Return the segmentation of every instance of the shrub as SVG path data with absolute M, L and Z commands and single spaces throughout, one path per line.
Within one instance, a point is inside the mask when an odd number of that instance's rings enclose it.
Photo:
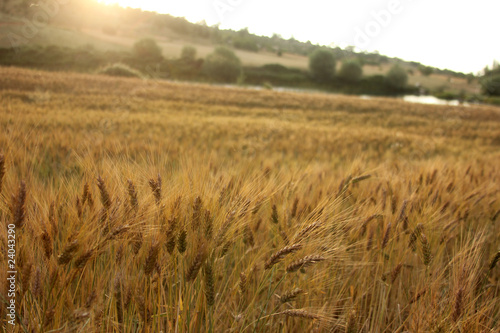
M 428 76 L 434 72 L 434 69 L 432 67 L 428 66 L 420 66 L 419 69 L 419 71 L 423 74 L 421 75 Z
M 258 52 L 259 48 L 258 45 L 254 39 L 250 36 L 246 36 L 242 37 L 237 37 L 233 42 L 234 47 L 240 49 L 246 50 L 254 52 Z
M 388 85 L 392 88 L 396 90 L 403 90 L 406 88 L 408 81 L 408 75 L 406 71 L 401 67 L 398 65 L 394 65 L 389 71 L 386 76 L 386 80 Z
M 302 70 L 294 68 L 288 68 L 279 64 L 268 64 L 260 67 L 245 67 L 244 69 L 246 77 L 246 83 L 259 85 L 264 82 L 268 82 L 276 86 L 289 86 L 302 87 L 312 82 L 306 72 Z
M 457 93 L 450 91 L 444 90 L 446 91 L 438 92 L 434 93 L 434 96 L 440 99 L 447 100 L 453 100 L 461 98 L 459 97 L 461 96 Z
M 482 92 L 486 95 L 491 96 L 500 96 L 500 74 L 496 74 L 494 75 L 489 75 L 483 78 L 481 81 Z
M 271 72 L 278 73 L 285 73 L 292 69 L 290 69 L 280 64 L 266 64 L 261 67 L 261 68 Z
M 500 97 L 496 97 L 490 96 L 491 97 L 484 98 L 483 102 L 486 103 L 494 105 L 500 106 Z M 500 142 L 499 138 L 498 141 L 496 142 Z
M 138 71 L 124 64 L 119 63 L 115 63 L 107 66 L 99 70 L 98 73 L 101 74 L 112 76 L 128 77 L 132 77 L 143 78 L 142 74 Z
M 332 52 L 326 49 L 316 49 L 309 57 L 309 68 L 313 77 L 317 80 L 322 82 L 326 82 L 332 79 L 335 73 L 335 67 L 336 63 Z
M 356 60 L 348 60 L 343 62 L 341 69 L 338 76 L 343 80 L 347 82 L 354 83 L 358 82 L 361 80 L 363 72 L 361 64 Z
M 181 52 L 181 59 L 187 62 L 194 62 L 196 58 L 196 55 L 197 51 L 195 47 L 191 46 L 184 46 Z
M 142 39 L 135 43 L 133 47 L 132 52 L 134 57 L 141 62 L 159 62 L 163 59 L 162 52 L 160 48 L 157 44 L 155 40 L 148 38 Z
M 211 79 L 222 82 L 228 82 L 235 83 L 241 72 L 241 60 L 237 57 L 233 51 L 225 47 L 220 46 L 215 49 L 213 53 L 209 54 L 206 58 L 203 67 L 203 69 L 207 76 Z

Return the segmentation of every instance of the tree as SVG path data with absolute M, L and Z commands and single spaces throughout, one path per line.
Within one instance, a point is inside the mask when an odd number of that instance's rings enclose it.
M 229 82 L 234 83 L 237 79 L 241 72 L 241 60 L 237 57 L 233 51 L 223 46 L 219 46 L 214 51 L 214 52 L 206 56 L 203 66 L 203 70 L 208 76 L 210 78 L 216 81 L 225 82 Z
M 423 66 L 423 65 L 419 67 L 419 71 L 423 74 L 421 75 L 428 76 L 434 72 L 434 71 L 433 67 L 427 66 Z
M 196 58 L 196 55 L 197 51 L 195 47 L 191 46 L 184 46 L 181 52 L 181 59 L 186 62 L 194 62 Z
M 317 80 L 321 82 L 326 82 L 332 79 L 335 73 L 335 67 L 336 63 L 332 52 L 326 49 L 319 48 L 309 55 L 309 68 L 313 77 Z
M 389 71 L 386 76 L 386 81 L 390 87 L 396 90 L 402 90 L 407 87 L 406 86 L 408 82 L 408 75 L 406 71 L 400 66 L 396 64 Z
M 155 40 L 148 38 L 138 40 L 133 46 L 132 52 L 135 58 L 140 61 L 146 63 L 159 62 L 163 60 L 162 52 L 160 48 L 157 44 Z
M 338 75 L 341 79 L 347 82 L 351 83 L 355 83 L 360 81 L 362 77 L 363 73 L 362 67 L 359 61 L 357 60 L 347 60 L 342 63 L 342 66 Z
M 485 95 L 496 96 L 500 96 L 500 74 L 489 74 L 481 79 L 480 84 L 481 82 L 482 91 Z

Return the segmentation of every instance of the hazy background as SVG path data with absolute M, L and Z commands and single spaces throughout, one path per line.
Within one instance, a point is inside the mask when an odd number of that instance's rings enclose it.
M 220 24 L 220 28 L 238 30 L 247 27 L 251 33 L 270 36 L 276 32 L 284 37 L 328 45 L 332 44 L 344 47 L 349 45 L 358 46 L 360 50 L 377 51 L 383 54 L 408 60 L 421 62 L 431 66 L 450 69 L 466 73 L 471 72 L 476 73 L 500 57 L 500 46 L 495 37 L 500 9 L 500 2 L 482 0 L 471 2 L 417 0 L 375 0 L 339 1 L 317 0 L 306 2 L 301 1 L 227 0 L 207 1 L 187 0 L 179 1 L 133 0 L 103 0 L 102 3 L 112 3 L 182 16 L 192 22 L 206 21 L 208 25 Z M 389 24 L 366 45 L 359 45 L 355 40 L 357 29 L 364 30 L 369 22 L 375 21 L 373 14 L 388 9 L 391 3 L 398 4 L 399 13 L 391 16 Z
M 429 95 L 446 100 L 476 102 L 500 103 L 500 44 L 495 42 L 496 18 L 500 4 L 482 0 L 469 4 L 444 1 L 433 3 L 429 1 L 391 0 L 341 2 L 319 0 L 306 3 L 297 1 L 195 0 L 180 1 L 126 0 L 3 0 L 0 4 L 0 65 L 60 71 L 71 71 L 174 80 L 232 84 L 270 89 L 276 88 L 323 91 L 348 94 L 393 96 L 416 95 Z

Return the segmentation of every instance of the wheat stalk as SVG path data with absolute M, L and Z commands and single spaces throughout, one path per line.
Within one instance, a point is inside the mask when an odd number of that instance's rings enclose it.
M 279 218 L 276 205 L 274 203 L 272 207 L 271 222 L 274 224 L 278 224 L 279 222 Z
M 236 211 L 230 211 L 227 216 L 225 220 L 219 229 L 219 230 L 216 237 L 215 238 L 215 246 L 218 247 L 224 242 L 226 234 L 232 224 L 234 218 L 235 212 Z
M 364 180 L 371 178 L 371 175 L 369 174 L 365 175 L 364 175 L 356 177 L 351 180 L 351 184 L 355 184 Z
M 317 319 L 321 319 L 321 315 L 311 313 L 305 310 L 297 309 L 289 309 L 291 310 L 286 310 L 276 314 L 277 315 L 283 315 L 289 317 L 296 317 L 305 319 L 309 319 L 313 320 Z
M 79 247 L 79 243 L 77 239 L 75 239 L 70 243 L 66 245 L 62 252 L 58 257 L 58 264 L 60 265 L 64 265 L 68 263 L 72 260 L 73 257 L 75 252 L 77 251 Z
M 460 288 L 456 293 L 455 297 L 454 308 L 452 315 L 452 319 L 455 321 L 458 321 L 462 315 L 464 303 L 464 289 Z
M 355 310 L 350 310 L 352 311 L 349 311 L 346 322 L 346 327 L 345 332 L 348 333 L 356 333 L 358 332 L 357 321 L 357 314 Z
M 186 273 L 186 281 L 191 281 L 195 279 L 205 259 L 206 255 L 206 249 L 204 244 L 202 243 L 199 247 L 199 248 L 196 255 L 188 269 Z
M 176 242 L 176 237 L 175 232 L 177 224 L 177 219 L 178 218 L 174 217 L 168 220 L 168 225 L 166 235 L 166 247 L 167 251 L 171 256 L 175 248 Z
M 83 207 L 86 204 L 90 194 L 90 187 L 88 183 L 85 183 L 83 189 L 82 198 L 81 202 Z
M 21 288 L 23 292 L 23 293 L 27 291 L 28 290 L 31 279 L 32 272 L 32 268 L 33 266 L 31 262 L 23 265 L 25 266 L 23 268 L 22 266 L 21 283 Z
M 416 243 L 417 241 L 424 229 L 422 224 L 419 223 L 415 228 L 411 234 L 410 233 L 409 245 L 408 245 L 412 250 L 414 253 L 416 250 Z
M 493 270 L 496 265 L 499 260 L 500 262 L 500 249 L 493 257 L 490 262 L 489 265 L 489 269 L 490 271 Z
M 297 209 L 299 200 L 300 199 L 296 198 L 295 199 L 292 206 L 291 213 L 291 218 L 292 218 L 296 217 Z
M 42 244 L 44 251 L 45 257 L 49 260 L 53 252 L 52 240 L 47 230 L 44 230 L 41 236 Z
M 33 295 L 39 299 L 41 298 L 42 294 L 42 275 L 41 268 L 38 266 L 37 266 L 33 280 L 32 287 L 32 291 Z
M 294 240 L 295 243 L 299 243 L 314 230 L 318 228 L 320 226 L 320 222 L 319 221 L 315 221 L 303 228 L 297 235 Z
M 269 269 L 284 258 L 284 257 L 301 249 L 303 245 L 299 244 L 295 244 L 293 245 L 287 246 L 275 253 L 266 261 L 265 266 L 265 270 Z
M 0 154 L 0 193 L 2 192 L 3 180 L 5 173 L 6 168 L 5 167 L 5 158 L 3 154 Z
M 162 186 L 162 182 L 160 174 L 158 174 L 157 179 L 158 180 L 153 179 L 153 178 L 149 180 L 149 184 L 154 195 L 156 204 L 159 205 L 161 201 L 161 194 Z
M 88 250 L 75 259 L 74 266 L 79 269 L 80 269 L 84 268 L 87 262 L 87 261 L 91 259 L 93 255 L 93 250 Z
M 116 308 L 117 316 L 117 320 L 119 324 L 123 323 L 123 308 L 122 287 L 122 278 L 120 274 L 119 274 L 115 277 L 114 282 L 114 295 Z
M 412 304 L 418 301 L 427 291 L 427 289 L 424 289 L 419 292 L 410 300 L 409 304 Z
M 247 290 L 247 286 L 248 280 L 246 274 L 243 272 L 241 272 L 240 275 L 240 277 L 238 285 L 240 294 L 243 295 L 245 294 Z
M 196 231 L 199 230 L 200 224 L 201 224 L 202 210 L 203 209 L 201 197 L 197 196 L 194 201 L 193 205 L 193 209 L 192 222 L 191 224 L 192 230 Z
M 394 283 L 398 276 L 400 272 L 403 265 L 404 264 L 400 263 L 391 271 L 391 283 Z
M 111 198 L 107 189 L 106 186 L 104 179 L 102 179 L 99 175 L 97 178 L 97 185 L 99 189 L 101 197 L 101 202 L 105 209 L 108 211 L 111 205 Z
M 129 179 L 128 181 L 127 179 L 128 185 L 128 189 L 129 201 L 131 208 L 135 211 L 139 210 L 138 209 L 138 201 L 137 192 L 134 183 Z
M 146 258 L 144 267 L 144 271 L 146 275 L 150 275 L 153 271 L 154 270 L 159 252 L 159 245 L 156 241 L 151 244 L 149 248 L 147 257 Z
M 286 271 L 290 273 L 292 272 L 296 272 L 298 270 L 302 268 L 305 268 L 315 263 L 317 263 L 325 260 L 327 259 L 323 257 L 318 255 L 308 255 L 310 256 L 306 256 L 303 258 L 293 262 L 288 266 L 286 267 Z
M 186 251 L 187 245 L 187 230 L 183 227 L 180 231 L 178 236 L 177 247 L 179 253 L 182 254 Z
M 212 238 L 213 230 L 213 219 L 212 219 L 210 211 L 207 209 L 204 214 L 204 233 L 206 240 L 210 240 Z
M 11 213 L 12 213 L 13 224 L 19 229 L 24 225 L 25 217 L 25 213 L 26 191 L 26 185 L 24 181 L 21 181 L 18 191 L 18 195 L 12 197 Z
M 388 243 L 390 238 L 391 228 L 391 223 L 389 222 L 387 226 L 386 231 L 385 231 L 381 246 L 381 250 L 382 248 L 383 250 Z
M 204 273 L 204 282 L 206 301 L 208 306 L 213 306 L 215 302 L 215 285 L 214 280 L 213 267 L 211 263 L 207 262 L 205 266 Z
M 292 290 L 287 292 L 279 297 L 281 303 L 285 303 L 293 301 L 293 300 L 301 294 L 305 293 L 304 292 L 301 288 L 296 288 Z
M 432 257 L 430 245 L 425 234 L 421 233 L 420 236 L 420 240 L 422 247 L 422 253 L 423 261 L 424 265 L 428 266 L 430 263 L 432 259 Z

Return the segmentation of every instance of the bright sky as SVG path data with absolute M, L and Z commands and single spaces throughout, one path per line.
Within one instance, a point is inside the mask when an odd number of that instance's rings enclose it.
M 441 68 L 447 68 L 457 71 L 477 73 L 487 65 L 491 66 L 494 59 L 500 60 L 500 44 L 498 40 L 498 14 L 500 10 L 500 1 L 492 0 L 459 1 L 455 0 L 355 0 L 351 1 L 329 0 L 313 0 L 307 1 L 287 0 L 99 0 L 105 3 L 117 3 L 121 5 L 184 17 L 192 22 L 206 21 L 208 25 L 220 23 L 220 27 L 237 30 L 247 27 L 251 33 L 270 36 L 275 32 L 286 38 L 293 37 L 299 40 L 328 45 L 355 46 L 360 50 L 373 51 L 378 50 L 381 54 L 392 56 Z

